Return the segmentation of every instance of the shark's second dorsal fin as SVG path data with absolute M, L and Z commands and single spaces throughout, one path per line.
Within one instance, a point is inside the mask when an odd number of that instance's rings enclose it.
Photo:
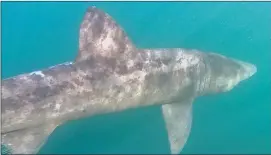
M 87 11 L 81 24 L 80 30 L 79 43 L 79 52 L 76 61 L 81 61 L 86 60 L 93 56 L 112 57 L 118 57 L 127 53 L 134 48 L 134 47 L 130 40 L 126 34 L 120 26 L 106 13 L 100 10 L 95 7 L 88 7 Z

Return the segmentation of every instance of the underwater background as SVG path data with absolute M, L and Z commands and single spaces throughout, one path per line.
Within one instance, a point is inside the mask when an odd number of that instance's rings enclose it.
M 257 153 L 271 153 L 271 11 L 271 2 L 265 2 L 2 2 L 1 14 L 2 24 L 2 54 L 2 79 L 23 73 L 41 69 L 67 61 L 72 61 L 76 57 L 78 46 L 78 37 L 79 27 L 87 7 L 94 5 L 110 14 L 124 29 L 136 46 L 143 48 L 165 48 L 178 47 L 191 48 L 218 53 L 255 64 L 259 71 L 250 79 L 240 83 L 237 87 L 230 92 L 198 98 L 194 103 L 193 112 L 193 124 L 190 137 L 182 153 L 242 153 L 246 154 Z M 159 105 L 145 108 L 134 109 L 121 112 L 91 117 L 69 122 L 60 126 L 52 133 L 47 142 L 39 153 L 169 153 L 169 148 L 166 130 Z

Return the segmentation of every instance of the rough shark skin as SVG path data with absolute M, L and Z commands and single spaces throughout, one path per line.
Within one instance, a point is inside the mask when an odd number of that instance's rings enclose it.
M 111 112 L 115 112 L 127 109 L 158 104 L 162 105 L 162 110 L 167 128 L 171 153 L 174 154 L 180 152 L 188 138 L 191 126 L 192 118 L 192 102 L 198 96 L 213 93 L 217 93 L 229 91 L 241 81 L 250 77 L 258 71 L 254 65 L 213 53 L 207 53 L 196 50 L 191 50 L 178 48 L 172 49 L 142 49 L 136 48 L 120 26 L 107 14 L 95 7 L 89 7 L 81 24 L 80 31 L 78 56 L 74 62 L 68 62 L 51 67 L 46 69 L 9 78 L 2 81 L 2 128 L 1 132 L 2 136 L 2 144 L 6 145 L 12 149 L 14 153 L 36 153 L 49 136 L 57 126 L 67 121 L 87 116 Z

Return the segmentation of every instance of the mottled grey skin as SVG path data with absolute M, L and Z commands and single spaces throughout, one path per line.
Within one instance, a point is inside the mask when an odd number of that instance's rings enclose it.
M 129 108 L 159 104 L 181 103 L 201 95 L 212 93 L 224 92 L 229 90 L 238 83 L 254 74 L 257 70 L 254 66 L 216 54 L 200 52 L 196 50 L 174 49 L 139 49 L 134 46 L 123 31 L 109 15 L 91 6 L 86 13 L 80 29 L 79 44 L 79 51 L 75 62 L 69 62 L 51 67 L 47 69 L 31 73 L 24 74 L 3 80 L 2 83 L 2 128 L 1 133 L 3 134 L 2 143 L 12 148 L 13 153 L 36 153 L 51 132 L 60 124 L 66 121 L 97 114 L 120 111 Z

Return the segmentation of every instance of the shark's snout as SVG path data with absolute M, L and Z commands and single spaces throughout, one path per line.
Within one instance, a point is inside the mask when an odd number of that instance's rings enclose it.
M 235 61 L 241 66 L 240 81 L 245 80 L 249 78 L 254 75 L 257 71 L 257 67 L 255 65 L 241 61 L 237 60 Z
M 209 93 L 210 92 L 215 92 L 213 93 L 221 92 L 225 92 L 229 91 L 241 82 L 241 81 L 249 79 L 252 76 L 257 72 L 257 67 L 254 65 L 250 63 L 230 58 L 227 58 L 218 54 L 216 54 L 210 53 L 212 54 L 207 54 L 206 61 L 210 62 L 209 63 L 210 71 L 210 82 L 205 85 L 205 92 Z

